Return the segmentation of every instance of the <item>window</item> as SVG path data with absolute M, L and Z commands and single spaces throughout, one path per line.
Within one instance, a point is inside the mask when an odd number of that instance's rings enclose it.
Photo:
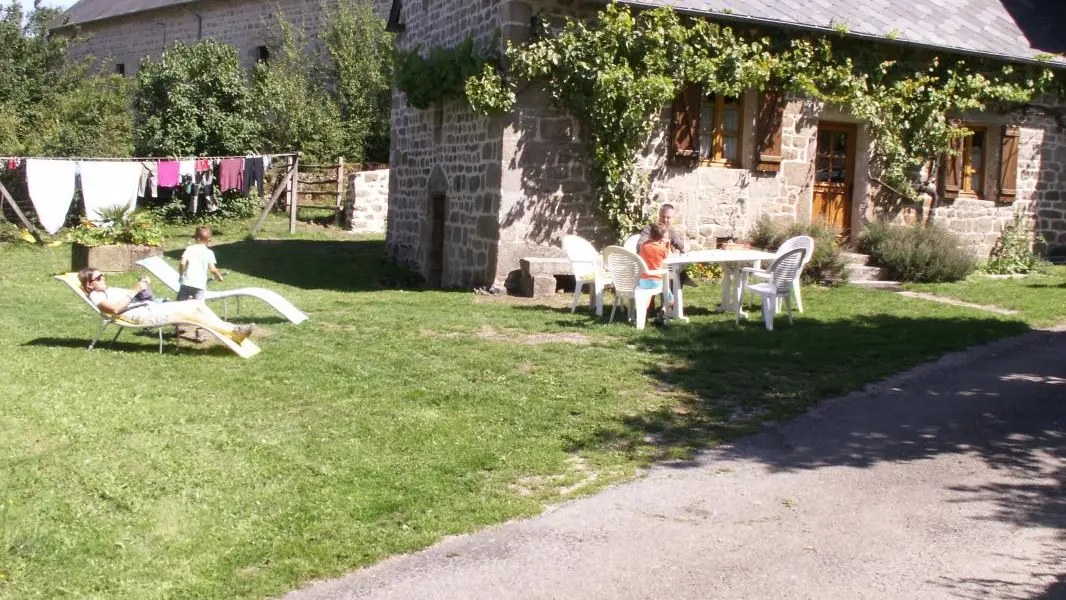
M 262 45 L 257 47 L 256 52 L 256 58 L 258 62 L 268 62 L 270 58 L 270 50 L 268 46 Z
M 125 64 L 123 63 L 117 63 L 115 66 L 115 73 L 121 76 L 125 76 L 126 74 Z
M 973 133 L 962 140 L 962 178 L 961 192 L 983 197 L 986 162 L 985 158 L 986 140 L 986 129 L 982 127 L 971 126 L 967 125 L 965 126 Z
M 740 145 L 742 129 L 742 104 L 739 98 L 710 94 L 703 98 L 700 111 L 699 140 L 699 154 L 701 161 L 732 166 L 740 166 Z

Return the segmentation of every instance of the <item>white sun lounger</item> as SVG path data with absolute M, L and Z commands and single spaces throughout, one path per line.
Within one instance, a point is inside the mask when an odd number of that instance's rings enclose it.
M 118 328 L 111 344 L 115 341 L 124 329 L 157 329 L 160 353 L 163 353 L 163 327 L 184 325 L 193 327 L 197 327 L 211 335 L 239 356 L 243 358 L 251 358 L 260 352 L 260 348 L 247 338 L 239 344 L 233 340 L 212 330 L 204 328 L 196 323 L 185 321 L 174 321 L 161 325 L 150 325 L 140 324 L 125 320 L 121 315 L 110 315 L 100 310 L 88 297 L 81 288 L 77 273 L 72 272 L 54 276 L 54 279 L 64 283 L 91 308 L 96 315 L 101 318 L 101 323 L 94 338 L 88 347 L 89 351 L 94 348 L 106 328 L 113 324 Z
M 298 324 L 308 319 L 307 315 L 298 309 L 290 302 L 279 294 L 271 290 L 255 287 L 216 291 L 206 291 L 205 300 L 221 300 L 225 301 L 224 310 L 224 318 L 228 318 L 228 298 L 233 297 L 237 299 L 237 314 L 240 314 L 239 302 L 241 296 L 248 296 L 256 298 L 268 304 L 280 314 L 294 324 Z M 140 260 L 136 263 L 149 271 L 162 283 L 175 292 L 180 288 L 179 273 L 161 257 L 157 256 Z

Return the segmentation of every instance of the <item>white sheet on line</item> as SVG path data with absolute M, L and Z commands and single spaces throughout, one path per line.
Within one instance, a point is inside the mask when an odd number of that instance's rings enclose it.
M 103 222 L 100 210 L 116 206 L 125 206 L 129 212 L 135 209 L 142 168 L 140 162 L 130 161 L 125 162 L 113 161 L 81 161 L 78 166 L 81 176 L 82 195 L 86 211 L 86 216 L 95 223 L 99 224 Z
M 42 227 L 50 234 L 55 234 L 63 227 L 74 196 L 76 163 L 68 160 L 31 159 L 26 159 L 27 186 L 30 198 Z

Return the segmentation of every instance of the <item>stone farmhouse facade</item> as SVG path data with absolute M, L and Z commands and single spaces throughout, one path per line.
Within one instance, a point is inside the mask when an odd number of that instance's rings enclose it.
M 99 68 L 132 76 L 136 75 L 142 58 L 159 56 L 165 48 L 177 41 L 192 43 L 202 39 L 215 39 L 238 47 L 243 66 L 251 68 L 257 61 L 269 58 L 269 48 L 272 38 L 272 16 L 279 13 L 311 35 L 321 29 L 323 9 L 331 0 L 81 0 L 66 11 L 52 31 L 61 34 L 78 34 L 88 38 L 86 42 L 74 46 L 70 52 L 76 61 L 89 56 L 95 57 Z M 381 16 L 389 10 L 389 0 L 372 0 Z
M 402 93 L 394 93 L 387 245 L 390 256 L 422 273 L 433 286 L 466 287 L 504 283 L 526 256 L 561 256 L 560 237 L 575 232 L 602 244 L 616 241 L 594 210 L 582 134 L 572 119 L 549 104 L 545 93 L 533 86 L 523 87 L 512 115 L 479 117 L 462 101 L 446 101 L 421 110 L 407 104 Z M 836 109 L 797 96 L 770 101 L 753 91 L 737 99 L 689 97 L 687 105 L 664 106 L 640 163 L 652 176 L 651 207 L 670 202 L 679 209 L 675 224 L 691 244 L 712 248 L 722 238 L 742 237 L 762 214 L 780 220 L 826 219 L 852 235 L 887 209 L 876 202 L 877 190 L 865 175 L 871 142 L 863 122 Z M 1054 25 L 1066 22 L 1066 10 L 1054 0 L 944 0 L 927 4 L 888 0 L 827 0 L 817 3 L 738 0 L 641 0 L 633 5 L 668 7 L 725 22 L 832 32 L 834 24 L 846 23 L 851 37 L 884 43 L 908 44 L 1006 61 L 1031 62 L 1041 53 L 1066 50 Z M 933 219 L 959 233 L 976 255 L 987 255 L 1002 228 L 1017 212 L 1027 216 L 1051 248 L 1066 247 L 1066 125 L 1062 105 L 1025 116 L 963 115 L 975 132 L 949 177 L 942 177 Z M 603 2 L 575 0 L 393 0 L 389 13 L 399 49 L 455 46 L 469 36 L 486 45 L 497 30 L 505 41 L 527 40 L 534 20 L 555 22 L 566 16 L 586 17 L 603 7 Z M 687 123 L 688 130 L 679 136 L 678 111 Z M 776 123 L 777 130 L 766 136 L 766 123 Z M 905 218 L 901 210 L 888 215 Z

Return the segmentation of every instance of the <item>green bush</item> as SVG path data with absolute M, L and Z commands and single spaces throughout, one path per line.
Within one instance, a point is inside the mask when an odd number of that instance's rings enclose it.
M 1012 223 L 1006 224 L 983 270 L 991 274 L 1026 274 L 1042 271 L 1045 265 L 1043 260 L 1033 249 L 1034 241 L 1042 241 L 1040 237 L 1034 238 L 1026 228 L 1024 222 L 1024 217 L 1020 214 L 1016 214 Z
M 883 222 L 872 222 L 859 239 L 858 247 L 859 251 L 870 256 L 871 263 L 885 270 L 887 276 L 900 281 L 921 282 L 949 282 L 963 279 L 973 272 L 977 261 L 962 247 L 957 236 L 945 228 L 935 225 L 924 227 L 920 225 L 898 226 Z
M 186 208 L 188 204 L 188 196 L 177 192 L 169 202 L 148 210 L 152 217 L 163 223 L 172 224 L 193 224 L 197 225 L 222 223 L 228 221 L 246 219 L 255 215 L 261 210 L 262 204 L 257 193 L 253 190 L 250 194 L 246 195 L 236 190 L 230 190 L 224 193 L 219 193 L 216 186 L 215 195 L 218 209 L 212 212 L 204 212 L 203 208 L 195 215 L 189 213 Z M 202 197 L 199 203 L 204 204 Z
M 775 252 L 787 239 L 801 235 L 808 235 L 814 239 L 814 251 L 810 261 L 803 271 L 802 278 L 805 283 L 814 283 L 822 285 L 840 285 L 847 281 L 847 263 L 837 242 L 837 231 L 823 222 L 794 222 L 784 226 L 775 225 L 769 217 L 763 216 L 758 220 L 749 234 L 748 241 L 755 247 Z
M 131 244 L 153 246 L 161 246 L 165 238 L 150 213 L 145 211 L 127 212 L 126 206 L 115 206 L 99 210 L 104 220 L 103 224 L 97 225 L 85 217 L 79 226 L 71 230 L 70 241 L 93 247 L 107 245 Z

